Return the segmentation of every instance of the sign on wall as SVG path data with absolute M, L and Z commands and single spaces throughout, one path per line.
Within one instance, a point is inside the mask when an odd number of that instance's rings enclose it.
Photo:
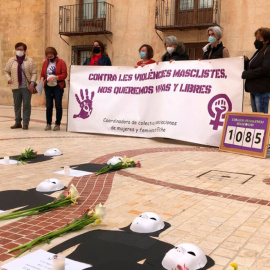
M 215 146 L 219 146 L 226 112 L 231 111 L 242 112 L 243 84 L 241 77 L 243 69 L 243 57 L 201 61 L 186 61 L 164 62 L 136 68 L 131 67 L 77 66 L 71 66 L 67 130 L 73 132 L 79 132 L 113 134 L 124 136 L 132 136 L 149 138 L 156 137 L 169 138 Z
M 220 150 L 224 151 L 231 152 L 264 158 L 266 157 L 269 140 L 269 130 L 270 116 L 266 114 L 260 113 L 234 113 L 228 112 L 226 114 L 224 127 L 220 146 Z

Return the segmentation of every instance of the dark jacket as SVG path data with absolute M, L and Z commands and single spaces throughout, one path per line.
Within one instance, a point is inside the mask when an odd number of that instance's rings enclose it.
M 224 47 L 222 42 L 220 42 L 217 46 L 212 48 L 210 43 L 209 46 L 208 44 L 207 51 L 204 52 L 202 59 L 214 59 L 223 58 L 223 49 L 226 47 Z M 209 56 L 210 53 L 210 58 Z
M 108 55 L 102 55 L 102 56 L 97 62 L 98 66 L 112 66 L 111 61 Z M 89 65 L 91 61 L 91 58 L 86 58 L 85 63 L 84 61 L 83 65 Z
M 270 92 L 270 45 L 269 43 L 266 47 L 261 50 L 257 50 L 250 60 L 245 62 L 245 71 L 243 71 L 242 75 L 242 79 L 246 79 L 245 86 L 245 91 L 255 93 L 263 93 Z
M 161 59 L 163 61 L 161 62 L 173 60 L 178 61 L 185 60 L 189 60 L 189 57 L 187 53 L 185 52 L 185 48 L 183 44 L 181 43 L 180 43 L 174 52 L 170 55 L 168 52 L 163 55 Z

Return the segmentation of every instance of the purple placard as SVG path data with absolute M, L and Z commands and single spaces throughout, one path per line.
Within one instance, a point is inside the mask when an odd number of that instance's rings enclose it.
M 266 132 L 268 123 L 268 117 L 245 116 L 237 115 L 228 115 L 228 119 L 224 138 L 223 145 L 227 147 L 232 148 L 257 152 L 263 152 L 264 145 Z

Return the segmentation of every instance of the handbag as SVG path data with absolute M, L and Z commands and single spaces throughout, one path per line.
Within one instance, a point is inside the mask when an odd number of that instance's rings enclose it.
M 29 87 L 31 83 L 26 76 L 26 75 L 22 67 L 20 66 L 22 71 L 24 75 L 26 80 L 27 80 L 27 82 L 29 85 Z M 32 94 L 37 94 L 38 92 L 36 89 L 37 84 L 35 81 L 34 83 L 33 86 L 34 84 L 34 89 Z

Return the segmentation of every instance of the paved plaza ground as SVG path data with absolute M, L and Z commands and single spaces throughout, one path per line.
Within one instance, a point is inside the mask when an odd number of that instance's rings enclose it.
M 101 202 L 107 207 L 107 214 L 102 225 L 98 227 L 89 226 L 78 232 L 65 235 L 39 247 L 46 250 L 78 234 L 97 229 L 117 230 L 130 224 L 137 215 L 143 212 L 156 212 L 172 226 L 159 236 L 159 240 L 175 245 L 185 242 L 193 243 L 202 248 L 205 253 L 215 261 L 214 270 L 231 269 L 230 262 L 236 262 L 241 270 L 265 270 L 270 268 L 270 158 L 262 159 L 221 152 L 216 148 L 200 146 L 168 139 L 149 139 L 66 132 L 67 111 L 64 110 L 63 123 L 59 132 L 45 131 L 45 108 L 33 108 L 29 130 L 11 130 L 10 126 L 14 124 L 13 106 L 0 106 L 0 157 L 20 154 L 24 148 L 28 146 L 42 154 L 49 148 L 56 147 L 62 151 L 63 155 L 45 162 L 23 165 L 6 166 L 1 165 L 0 191 L 15 189 L 26 190 L 35 187 L 42 181 L 48 178 L 59 178 L 66 186 L 73 182 L 82 194 L 78 206 L 73 206 L 37 216 L 8 221 L 2 221 L 0 225 L 0 259 L 2 263 L 12 260 L 12 255 L 7 253 L 8 249 L 30 240 L 45 233 L 64 226 L 74 218 L 79 216 L 84 210 Z M 132 168 L 96 177 L 92 175 L 79 178 L 53 174 L 66 165 L 89 163 L 102 163 L 116 155 L 132 157 L 141 162 L 142 168 Z M 50 196 L 57 196 L 62 192 L 56 192 Z

